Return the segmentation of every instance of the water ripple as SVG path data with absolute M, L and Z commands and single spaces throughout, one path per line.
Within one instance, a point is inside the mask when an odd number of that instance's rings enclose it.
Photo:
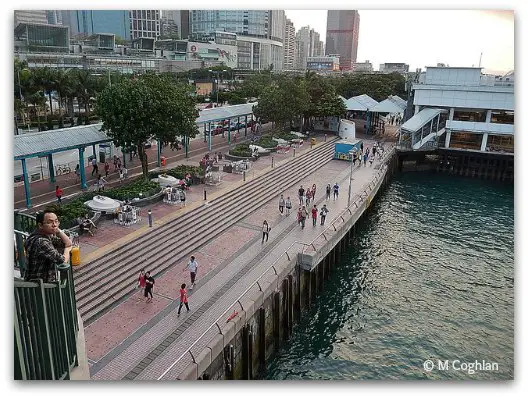
M 290 340 L 285 343 L 267 369 L 266 379 L 340 379 L 345 380 L 368 379 L 513 379 L 513 338 L 514 236 L 513 187 L 492 182 L 425 173 L 408 173 L 397 178 L 374 205 L 374 210 L 360 229 L 352 247 L 344 254 L 322 293 L 309 311 L 305 311 Z M 424 372 L 423 362 L 427 359 L 498 362 L 500 371 L 474 373 L 448 371 Z

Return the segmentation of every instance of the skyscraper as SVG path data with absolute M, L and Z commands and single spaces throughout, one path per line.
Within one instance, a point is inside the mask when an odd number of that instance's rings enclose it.
M 161 14 L 160 10 L 133 10 L 129 11 L 130 21 L 130 31 L 131 39 L 136 39 L 142 37 L 148 37 L 156 39 L 160 38 L 160 30 Z
M 323 56 L 323 44 L 320 38 L 320 34 L 308 26 L 300 28 L 295 37 L 295 60 L 294 64 L 296 69 L 304 70 L 307 66 L 307 61 L 308 57 Z
M 287 18 L 285 25 L 284 44 L 284 67 L 282 67 L 286 70 L 291 70 L 295 67 L 294 63 L 295 57 L 295 28 L 293 22 Z
M 114 34 L 121 39 L 130 40 L 130 26 L 129 11 L 123 10 L 62 10 L 62 24 L 70 27 L 70 35 L 73 36 L 80 34 L 90 35 L 100 33 Z
M 14 18 L 15 26 L 21 23 L 35 23 L 46 24 L 48 23 L 47 12 L 46 10 L 14 10 Z
M 357 59 L 358 38 L 359 32 L 360 17 L 357 10 L 329 10 L 327 17 L 327 25 L 326 46 L 325 55 L 336 54 L 340 54 L 340 68 L 343 70 L 350 70 Z

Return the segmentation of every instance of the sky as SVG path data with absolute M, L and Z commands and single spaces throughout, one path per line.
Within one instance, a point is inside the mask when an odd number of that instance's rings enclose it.
M 360 20 L 358 51 L 357 62 L 371 61 L 374 70 L 378 70 L 381 63 L 390 62 L 403 62 L 409 64 L 411 71 L 428 66 L 435 66 L 439 62 L 453 66 L 478 66 L 481 52 L 482 56 L 481 66 L 489 73 L 504 72 L 514 69 L 514 13 L 509 11 L 441 10 L 359 10 Z M 307 24 L 321 35 L 321 40 L 326 41 L 326 10 L 287 10 L 286 15 L 294 24 L 296 31 Z

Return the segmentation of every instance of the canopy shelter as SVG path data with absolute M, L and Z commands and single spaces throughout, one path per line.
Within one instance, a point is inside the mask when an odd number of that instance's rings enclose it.
M 222 122 L 225 120 L 229 120 L 228 129 L 228 143 L 231 143 L 231 120 L 235 119 L 238 123 L 243 116 L 245 121 L 244 125 L 245 131 L 245 136 L 247 136 L 247 126 L 248 116 L 253 115 L 253 106 L 257 105 L 257 101 L 251 103 L 227 106 L 205 109 L 201 111 L 196 121 L 197 124 L 204 123 L 204 143 L 206 140 L 206 133 L 208 130 L 209 144 L 209 151 L 211 151 L 212 143 L 211 135 L 212 135 L 211 123 L 218 122 Z M 208 124 L 209 128 L 206 128 Z
M 84 152 L 85 148 L 91 145 L 93 149 L 93 155 L 96 156 L 94 145 L 113 141 L 101 129 L 102 124 L 95 124 L 33 133 L 28 133 L 14 136 L 14 160 L 20 160 L 22 164 L 23 177 L 26 201 L 26 206 L 31 208 L 31 203 L 28 174 L 26 164 L 26 159 L 34 157 L 47 157 L 50 178 L 50 182 L 55 183 L 55 172 L 53 164 L 53 153 L 62 152 L 74 149 L 78 149 L 79 153 L 79 164 L 84 165 Z M 80 167 L 81 187 L 86 189 L 86 180 L 84 167 Z
M 367 111 L 367 106 L 362 103 L 353 98 L 346 100 L 345 104 L 347 108 L 347 110 L 352 111 Z
M 349 99 L 349 101 L 352 100 L 362 105 L 362 109 L 355 109 L 357 110 L 366 111 L 366 134 L 368 134 L 372 123 L 371 119 L 372 117 L 371 113 L 371 109 L 379 103 L 366 94 L 361 94 L 363 95 L 356 96 Z
M 403 112 L 405 108 L 400 107 L 394 102 L 388 98 L 384 100 L 377 104 L 369 110 L 372 112 L 381 113 L 401 113 Z
M 392 95 L 387 98 L 392 101 L 401 108 L 404 109 L 407 107 L 407 102 L 400 97 L 396 95 Z

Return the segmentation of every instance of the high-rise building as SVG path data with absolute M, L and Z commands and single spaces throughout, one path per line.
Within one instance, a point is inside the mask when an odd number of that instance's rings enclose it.
M 312 29 L 308 25 L 298 30 L 295 39 L 295 69 L 303 70 L 307 68 L 307 61 L 308 57 L 314 57 L 324 56 L 323 48 L 323 44 L 320 38 L 320 34 Z
M 58 25 L 62 25 L 62 11 L 60 10 L 48 10 L 46 11 L 47 15 L 48 24 Z
M 14 25 L 16 26 L 20 23 L 33 23 L 48 24 L 47 11 L 45 10 L 14 10 Z
M 242 69 L 250 69 L 257 70 L 271 67 L 275 70 L 282 70 L 283 64 L 283 43 L 285 31 L 285 15 L 284 10 L 191 10 L 190 15 L 190 35 L 193 39 L 206 40 L 213 40 L 217 32 L 225 32 L 236 33 L 237 37 L 238 56 L 238 67 Z
M 287 70 L 291 70 L 295 67 L 294 63 L 295 57 L 295 28 L 293 22 L 287 18 L 285 25 L 284 44 L 284 64 L 283 69 Z
M 130 31 L 131 39 L 144 38 L 151 38 L 158 39 L 160 35 L 161 10 L 133 10 L 129 11 L 130 23 Z
M 360 20 L 359 14 L 357 10 L 329 10 L 327 17 L 327 24 L 326 45 L 325 54 L 340 54 L 340 68 L 343 70 L 350 70 L 357 59 L 358 40 Z
M 75 36 L 80 34 L 87 35 L 91 35 L 99 33 L 104 33 L 113 34 L 122 39 L 126 40 L 130 40 L 130 24 L 129 11 L 123 10 L 62 10 L 62 24 L 70 27 L 70 35 Z
M 181 38 L 180 25 L 181 27 L 181 12 L 178 10 L 162 10 L 161 16 L 160 27 L 160 36 L 165 38 L 169 37 L 176 38 L 174 37 Z

